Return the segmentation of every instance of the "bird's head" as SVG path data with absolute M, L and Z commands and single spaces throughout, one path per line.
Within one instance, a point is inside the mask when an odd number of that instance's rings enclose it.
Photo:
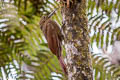
M 40 20 L 40 24 L 39 22 L 40 26 L 40 29 L 42 29 L 44 24 L 46 23 L 44 22 L 48 19 L 47 16 L 42 16 Z
M 58 8 L 57 8 L 47 16 L 42 16 L 40 20 L 40 24 L 39 22 L 40 26 L 41 30 L 44 26 L 43 26 L 48 19 L 52 17 L 50 16 L 54 16 L 53 15 Z

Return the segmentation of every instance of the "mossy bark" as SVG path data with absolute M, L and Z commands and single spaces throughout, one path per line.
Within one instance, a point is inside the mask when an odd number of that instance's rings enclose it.
M 88 25 L 87 26 L 88 22 L 86 12 L 86 0 L 69 0 L 72 1 L 69 6 L 68 8 L 65 2 L 62 3 L 63 7 L 62 5 L 62 11 L 63 21 L 65 24 L 65 26 L 63 28 L 63 32 L 65 39 L 64 37 L 65 44 L 67 64 L 68 74 L 68 80 L 93 80 L 93 75 L 91 60 L 91 55 L 89 51 L 89 40 L 90 40 L 89 36 Z

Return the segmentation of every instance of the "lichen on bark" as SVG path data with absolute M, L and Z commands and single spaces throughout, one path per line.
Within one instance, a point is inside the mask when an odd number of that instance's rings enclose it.
M 62 6 L 62 11 L 63 21 L 65 24 L 64 28 L 63 29 L 63 33 L 65 38 L 64 39 L 65 43 L 66 55 L 67 62 L 68 76 L 68 80 L 93 80 L 93 75 L 91 60 L 91 55 L 89 51 L 89 38 L 90 40 L 89 36 L 88 25 L 87 26 L 88 22 L 86 12 L 86 0 L 73 0 L 70 4 L 68 8 L 65 3 L 63 3 L 61 4 L 65 6 Z

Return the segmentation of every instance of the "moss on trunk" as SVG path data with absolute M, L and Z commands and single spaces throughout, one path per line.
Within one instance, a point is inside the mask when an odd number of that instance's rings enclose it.
M 89 51 L 89 38 L 90 40 L 89 36 L 88 25 L 87 26 L 88 22 L 86 12 L 86 0 L 74 0 L 73 1 L 74 2 L 70 2 L 70 4 L 68 8 L 66 4 L 67 3 L 63 3 L 61 4 L 65 6 L 62 6 L 62 10 L 63 22 L 65 22 L 65 26 L 63 27 L 63 31 L 65 39 L 65 45 L 67 57 L 67 62 L 68 76 L 68 80 L 93 80 L 93 73 L 91 63 L 91 55 Z M 72 0 L 69 0 L 71 1 L 72 1 Z

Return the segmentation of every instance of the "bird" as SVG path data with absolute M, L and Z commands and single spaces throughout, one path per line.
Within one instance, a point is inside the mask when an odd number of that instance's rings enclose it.
M 42 31 L 47 41 L 49 49 L 50 49 L 53 54 L 57 56 L 58 59 L 63 70 L 65 74 L 69 74 L 67 72 L 66 65 L 63 59 L 62 54 L 62 34 L 59 26 L 54 20 L 50 19 L 53 14 L 54 14 L 57 9 L 55 9 L 52 13 L 47 16 L 42 16 L 40 20 L 40 24 L 39 22 L 40 26 L 40 28 Z

